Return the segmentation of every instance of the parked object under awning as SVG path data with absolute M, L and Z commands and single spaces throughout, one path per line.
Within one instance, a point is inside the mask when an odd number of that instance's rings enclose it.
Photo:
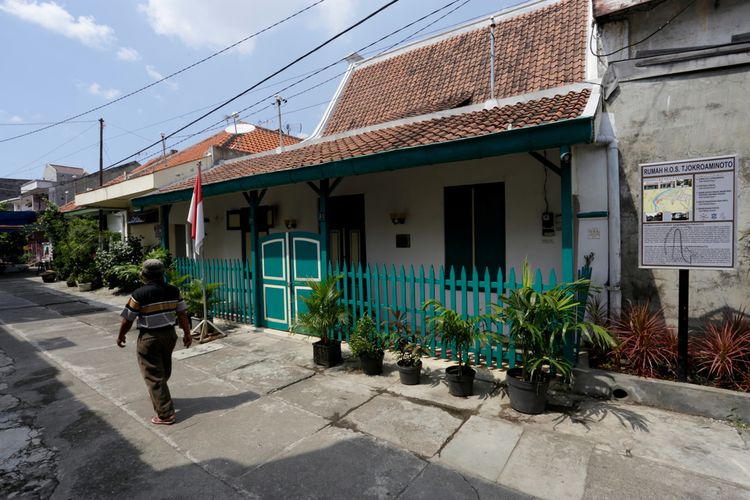
M 37 218 L 36 212 L 32 211 L 4 211 L 0 213 L 0 232 L 12 232 L 21 230 L 24 226 L 35 222 Z

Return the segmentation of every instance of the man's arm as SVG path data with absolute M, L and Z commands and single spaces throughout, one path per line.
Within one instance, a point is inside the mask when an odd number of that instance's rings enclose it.
M 126 340 L 126 334 L 132 326 L 133 322 L 125 318 L 122 318 L 119 332 L 117 340 L 117 345 L 124 349 Z
M 192 336 L 191 336 L 189 323 L 186 311 L 183 310 L 177 313 L 178 324 L 184 333 L 183 338 L 183 343 L 186 348 L 190 347 L 192 343 Z

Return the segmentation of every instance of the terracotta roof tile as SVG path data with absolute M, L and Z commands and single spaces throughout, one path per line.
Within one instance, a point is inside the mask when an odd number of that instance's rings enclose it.
M 279 132 L 260 127 L 256 127 L 253 131 L 242 134 L 230 134 L 224 131 L 209 137 L 185 149 L 166 157 L 166 160 L 159 156 L 136 168 L 127 175 L 128 179 L 134 178 L 146 175 L 172 167 L 198 160 L 205 156 L 212 146 L 220 146 L 232 150 L 250 154 L 258 153 L 276 148 L 279 144 Z M 300 142 L 299 138 L 283 134 L 283 141 L 286 146 Z M 125 176 L 121 175 L 108 182 L 106 186 L 125 181 Z
M 483 102 L 490 98 L 489 43 L 489 27 L 486 22 L 483 27 L 434 42 L 356 69 L 347 83 L 322 135 L 330 135 L 390 121 Z M 505 20 L 497 19 L 495 31 L 495 98 L 500 99 L 583 81 L 585 77 L 588 10 L 587 0 L 562 0 L 557 3 Z
M 276 154 L 270 154 L 232 161 L 218 166 L 203 173 L 203 184 L 207 185 L 254 175 L 294 169 L 416 146 L 438 143 L 481 136 L 529 126 L 555 122 L 564 119 L 579 117 L 585 108 L 591 94 L 591 90 L 585 89 L 531 101 L 456 115 L 433 118 L 397 126 L 364 132 L 355 135 L 336 138 L 321 142 L 313 142 L 308 145 Z M 194 180 L 188 179 L 161 189 L 160 193 L 192 188 Z

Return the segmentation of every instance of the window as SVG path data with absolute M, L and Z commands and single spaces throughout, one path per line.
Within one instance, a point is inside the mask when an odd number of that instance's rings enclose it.
M 499 268 L 505 269 L 505 206 L 504 183 L 494 183 L 458 186 L 449 186 L 444 188 L 444 217 L 446 274 L 453 267 L 458 278 L 462 266 L 470 274 L 474 266 L 482 277 L 485 269 L 489 269 L 491 276 L 495 276 Z

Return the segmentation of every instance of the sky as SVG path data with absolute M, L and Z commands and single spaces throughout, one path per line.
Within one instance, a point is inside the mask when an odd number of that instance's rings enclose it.
M 99 167 L 99 118 L 104 119 L 104 168 L 132 159 L 144 163 L 161 151 L 161 143 L 133 157 L 136 152 L 160 140 L 160 133 L 170 135 L 204 113 L 250 87 L 388 2 L 384 0 L 325 0 L 301 14 L 171 78 L 154 85 L 160 79 L 193 64 L 320 0 L 68 0 L 0 0 L 0 61 L 3 67 L 0 83 L 0 178 L 39 179 L 47 163 L 77 166 L 94 173 Z M 342 78 L 347 65 L 343 57 L 445 5 L 444 9 L 360 53 L 371 57 L 396 43 L 421 39 L 455 25 L 520 4 L 522 0 L 400 0 L 386 10 L 249 93 L 166 140 L 166 149 L 182 149 L 225 128 L 232 120 L 226 117 L 238 111 L 240 121 L 278 130 L 278 120 L 273 96 L 279 94 L 287 100 L 282 106 L 283 129 L 302 138 L 312 134 Z M 147 89 L 67 122 L 20 138 L 13 138 L 96 108 L 150 84 Z M 285 91 L 284 87 L 332 63 L 332 67 Z

